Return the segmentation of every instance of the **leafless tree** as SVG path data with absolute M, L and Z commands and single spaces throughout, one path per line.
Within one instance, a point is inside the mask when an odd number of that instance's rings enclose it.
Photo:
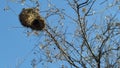
M 37 1 L 40 5 L 39 7 L 41 16 L 43 16 L 46 22 L 46 26 L 44 30 L 40 31 L 36 31 L 41 33 L 42 31 L 43 35 L 38 35 L 39 38 L 40 36 L 39 43 L 34 50 L 35 55 L 39 56 L 36 58 L 35 63 L 31 62 L 33 66 L 37 65 L 36 66 L 43 63 L 60 63 L 61 67 L 62 68 L 69 68 L 67 67 L 76 68 L 119 68 L 120 66 L 120 24 L 119 17 L 120 17 L 119 13 L 120 5 L 120 1 L 118 0 L 46 0 L 47 2 L 43 4 L 40 4 L 43 2 Z M 46 7 L 45 7 L 41 9 L 42 6 L 48 6 Z M 22 1 L 26 2 L 23 0 L 22 0 Z

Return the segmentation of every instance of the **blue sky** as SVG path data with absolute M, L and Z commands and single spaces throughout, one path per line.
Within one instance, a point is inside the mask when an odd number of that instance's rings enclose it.
M 18 5 L 14 3 L 9 2 L 10 8 L 16 12 L 14 13 L 13 11 L 9 10 L 10 11 L 6 11 L 2 10 L 7 6 L 6 0 L 2 0 L 0 3 L 0 23 L 1 21 L 0 30 L 0 68 L 15 68 L 16 64 L 17 66 L 17 63 L 21 62 L 19 61 L 24 59 L 23 58 L 32 50 L 33 46 L 34 48 L 33 44 L 35 44 L 35 39 L 30 39 L 30 37 L 27 37 L 25 32 L 26 30 L 26 29 L 22 27 L 18 19 L 18 16 L 15 14 L 18 14 L 24 6 L 20 5 Z M 20 66 L 25 66 L 20 68 L 31 68 L 26 66 L 30 66 L 30 61 L 32 60 L 28 60 L 28 64 L 22 65 Z M 31 55 L 30 53 L 29 55 Z M 17 27 L 19 28 L 16 28 Z
M 16 65 L 24 59 L 26 59 L 20 67 L 21 68 L 32 68 L 30 64 L 31 60 L 32 62 L 33 57 L 35 57 L 32 53 L 31 51 L 34 47 L 35 44 L 38 43 L 38 39 L 40 39 L 36 37 L 38 36 L 33 35 L 33 34 L 29 36 L 28 37 L 26 33 L 24 33 L 28 30 L 25 28 L 23 28 L 19 21 L 18 16 L 18 15 L 22 9 L 22 8 L 29 7 L 24 5 L 23 5 L 13 2 L 11 2 L 8 0 L 9 1 L 7 4 L 7 0 L 1 0 L 0 5 L 0 68 L 15 68 Z M 44 4 L 48 2 L 46 0 L 42 1 L 42 0 L 41 1 L 40 5 L 41 4 L 40 8 L 45 10 L 45 6 L 46 8 L 48 6 Z M 55 63 L 53 64 L 47 63 L 50 64 L 50 68 L 58 68 L 57 64 L 61 64 L 60 61 L 59 63 Z M 54 1 L 57 5 L 58 9 L 59 7 L 60 9 L 62 4 L 57 1 L 59 0 L 54 0 Z M 5 11 L 3 9 L 8 6 L 12 9 Z M 65 11 L 69 14 L 73 15 L 72 13 L 74 12 L 70 11 Z M 67 7 L 67 5 L 64 5 L 68 8 L 65 8 L 66 10 L 70 8 Z M 34 4 L 30 4 L 30 6 L 34 6 Z M 99 8 L 96 8 L 92 10 L 96 10 Z M 89 19 L 90 21 L 88 22 L 91 22 L 92 18 L 90 19 Z M 68 19 L 67 22 L 70 22 Z M 98 6 L 97 4 L 95 7 Z M 39 67 L 41 67 L 40 64 Z M 44 6 L 42 6 L 43 4 Z M 66 25 L 68 25 L 67 23 Z

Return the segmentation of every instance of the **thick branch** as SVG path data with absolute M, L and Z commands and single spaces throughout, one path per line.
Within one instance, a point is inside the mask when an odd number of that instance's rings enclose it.
M 58 42 L 52 34 L 46 29 L 45 28 L 46 33 L 51 37 L 57 47 L 63 54 L 68 62 L 72 65 L 77 68 L 78 68 L 80 67 L 76 66 L 70 57 L 59 44 Z

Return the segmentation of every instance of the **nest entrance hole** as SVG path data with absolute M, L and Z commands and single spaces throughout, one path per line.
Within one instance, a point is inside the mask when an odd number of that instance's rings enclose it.
M 42 30 L 45 26 L 44 22 L 42 22 L 38 19 L 34 19 L 31 25 L 31 28 L 35 30 Z

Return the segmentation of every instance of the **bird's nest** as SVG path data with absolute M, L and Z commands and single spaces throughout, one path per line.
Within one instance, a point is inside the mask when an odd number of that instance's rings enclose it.
M 28 27 L 34 30 L 43 30 L 45 27 L 45 20 L 40 16 L 39 11 L 38 9 L 34 8 L 24 8 L 19 15 L 19 19 L 21 23 L 23 26 Z

